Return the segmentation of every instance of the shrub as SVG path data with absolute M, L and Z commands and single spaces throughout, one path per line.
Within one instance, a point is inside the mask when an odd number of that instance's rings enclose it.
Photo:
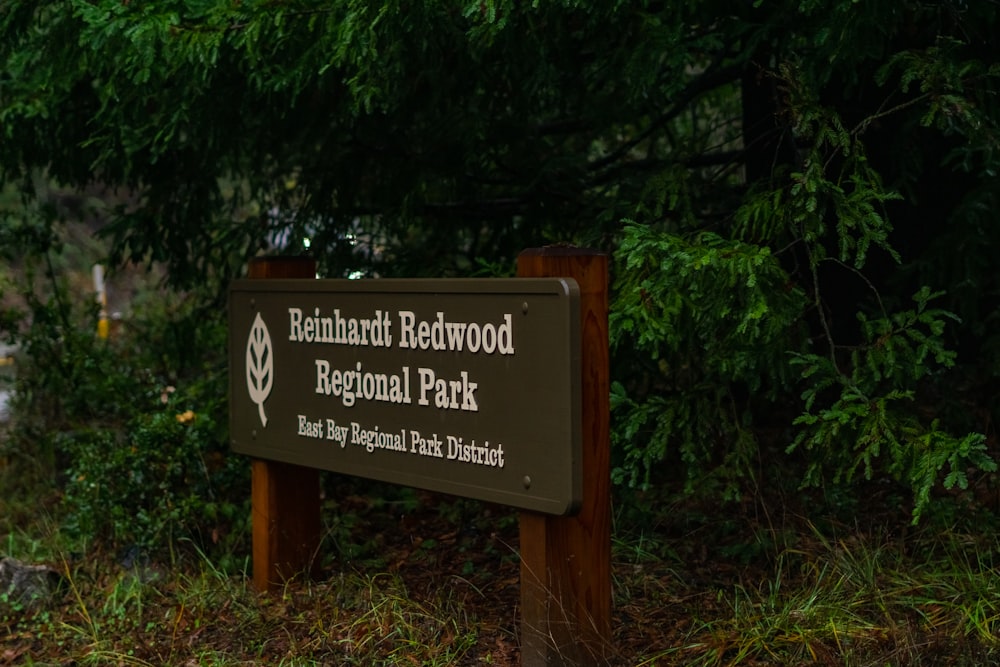
M 180 400 L 171 398 L 160 411 L 136 416 L 124 432 L 100 430 L 63 434 L 60 444 L 70 455 L 65 501 L 68 512 L 67 527 L 82 537 L 110 539 L 115 545 L 154 549 L 170 545 L 179 537 L 194 537 L 201 546 L 221 542 L 233 523 L 248 515 L 245 504 L 249 501 L 248 469 L 244 461 L 224 454 L 225 442 L 210 410 L 199 412 L 189 410 L 179 411 Z

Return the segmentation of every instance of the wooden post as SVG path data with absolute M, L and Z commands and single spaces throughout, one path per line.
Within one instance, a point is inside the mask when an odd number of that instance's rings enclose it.
M 256 589 L 263 592 L 275 589 L 288 579 L 297 575 L 314 571 L 316 552 L 321 538 L 319 470 L 286 463 L 259 459 L 252 459 L 252 537 L 253 583 Z M 248 278 L 261 279 L 315 278 L 316 265 L 314 259 L 301 257 L 269 257 L 250 260 Z
M 608 259 L 604 253 L 569 247 L 551 247 L 525 250 L 518 258 L 518 277 L 567 277 L 576 279 L 580 289 L 582 389 L 582 505 L 577 516 L 556 517 L 525 511 L 520 512 L 521 592 L 521 658 L 523 667 L 606 664 L 611 646 L 611 614 L 610 393 L 608 335 Z

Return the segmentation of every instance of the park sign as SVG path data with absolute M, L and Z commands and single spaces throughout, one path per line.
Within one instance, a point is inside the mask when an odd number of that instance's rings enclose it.
M 580 336 L 579 291 L 575 280 L 559 278 L 517 278 L 513 279 L 239 280 L 231 285 L 229 306 L 230 424 L 233 451 L 261 459 L 278 461 L 453 494 L 550 514 L 567 515 L 578 509 L 581 492 Z

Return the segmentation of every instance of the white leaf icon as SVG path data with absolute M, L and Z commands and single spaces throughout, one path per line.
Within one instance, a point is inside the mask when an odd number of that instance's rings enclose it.
M 248 391 L 251 399 L 259 408 L 259 415 L 264 428 L 267 424 L 267 418 L 265 414 L 263 404 L 271 392 L 273 379 L 273 365 L 271 339 L 266 325 L 258 312 L 252 325 L 248 339 L 246 351 L 246 375 Z

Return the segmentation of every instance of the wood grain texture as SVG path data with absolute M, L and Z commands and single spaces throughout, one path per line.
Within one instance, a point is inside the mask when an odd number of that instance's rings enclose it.
M 253 582 L 256 589 L 263 592 L 278 588 L 287 580 L 293 577 L 314 572 L 321 528 L 319 474 L 318 470 L 290 464 L 260 459 L 252 459 L 252 536 Z M 248 278 L 259 279 L 315 278 L 316 263 L 313 259 L 300 257 L 253 258 L 249 265 Z
M 604 253 L 569 247 L 554 247 L 526 250 L 518 257 L 518 277 L 568 277 L 576 280 L 580 290 L 582 389 L 582 451 L 583 491 L 580 512 L 572 517 L 557 517 L 524 512 L 520 513 L 521 589 L 522 612 L 521 625 L 522 666 L 529 667 L 557 665 L 604 665 L 611 650 L 611 614 L 610 391 L 608 337 L 608 258 Z

